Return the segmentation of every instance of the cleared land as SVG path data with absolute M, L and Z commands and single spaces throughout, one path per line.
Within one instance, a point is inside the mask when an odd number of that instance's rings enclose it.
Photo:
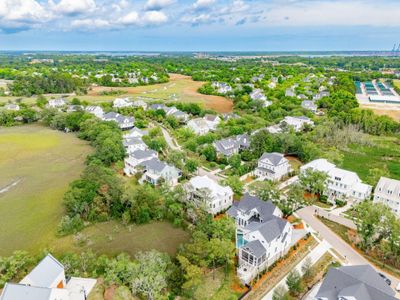
M 363 108 L 372 110 L 375 114 L 380 115 L 385 115 L 390 117 L 397 121 L 400 121 L 400 105 L 392 104 L 361 104 L 360 106 Z
M 102 98 L 107 99 L 114 99 L 116 96 L 100 96 L 101 92 L 113 90 L 119 90 L 127 92 L 118 97 L 129 96 L 135 96 L 135 99 L 140 99 L 145 101 L 164 100 L 168 102 L 172 102 L 176 101 L 183 102 L 190 102 L 202 104 L 206 108 L 212 109 L 221 113 L 232 112 L 233 102 L 221 96 L 204 95 L 197 92 L 198 88 L 202 86 L 205 82 L 194 81 L 188 76 L 177 74 L 170 74 L 170 80 L 168 83 L 151 85 L 147 86 L 129 87 L 114 88 L 106 87 L 94 87 L 90 92 L 89 90 L 88 96 L 79 97 L 85 100 L 90 101 L 94 100 L 101 101 Z
M 115 221 L 110 221 L 93 225 L 85 229 L 75 236 L 69 236 L 59 239 L 56 246 L 54 248 L 56 252 L 74 251 L 79 253 L 84 250 L 91 250 L 97 253 L 112 255 L 125 252 L 133 256 L 140 251 L 145 251 L 153 249 L 173 255 L 175 254 L 179 244 L 186 242 L 190 237 L 189 233 L 179 228 L 173 227 L 173 225 L 167 222 L 154 222 L 149 224 L 139 225 L 131 225 L 125 226 Z
M 0 128 L 0 244 L 0 255 L 6 255 L 17 249 L 36 251 L 49 245 L 54 236 L 57 225 L 63 213 L 62 198 L 71 181 L 78 178 L 84 167 L 84 161 L 91 148 L 83 141 L 71 134 L 67 134 L 39 126 L 22 126 L 10 128 Z
M 227 113 L 232 111 L 233 107 L 233 103 L 228 99 L 220 96 L 204 95 L 197 92 L 197 90 L 206 82 L 193 81 L 191 77 L 178 74 L 170 74 L 170 81 L 166 83 L 152 85 L 133 87 L 93 87 L 89 90 L 88 95 L 75 97 L 90 103 L 97 103 L 110 101 L 118 97 L 127 97 L 127 96 L 147 101 L 163 100 L 167 102 L 186 102 L 197 103 L 201 105 L 205 108 L 214 110 L 220 113 Z M 34 104 L 36 100 L 35 97 L 0 97 L 0 103 L 5 103 L 19 99 L 23 102 L 29 104 Z M 116 96 L 107 96 L 101 95 L 101 92 L 114 90 L 115 91 L 124 91 L 123 94 Z M 49 98 L 61 95 L 44 95 Z M 70 96 L 67 98 L 71 99 L 75 96 Z

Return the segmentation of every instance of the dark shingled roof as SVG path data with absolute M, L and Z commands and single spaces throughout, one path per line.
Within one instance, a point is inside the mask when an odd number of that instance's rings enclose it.
M 264 153 L 259 160 L 262 160 L 267 159 L 275 166 L 279 165 L 282 159 L 284 159 L 284 155 L 279 153 L 274 152 L 272 153 Z
M 287 223 L 287 221 L 278 217 L 274 216 L 272 216 L 272 218 L 265 222 L 261 223 L 253 222 L 248 225 L 245 229 L 247 230 L 254 231 L 258 230 L 267 242 L 270 242 L 278 238 L 282 233 Z
M 237 214 L 237 209 L 245 213 L 255 208 L 256 208 L 260 215 L 260 217 L 264 222 L 269 219 L 271 219 L 276 208 L 276 206 L 270 201 L 265 202 L 257 197 L 249 195 L 250 194 L 245 194 L 240 201 L 234 202 L 231 208 L 227 212 L 229 216 L 235 217 Z
M 247 250 L 253 254 L 254 256 L 258 258 L 265 254 L 266 250 L 259 240 L 255 240 L 253 241 L 252 241 L 243 246 L 243 249 Z
M 337 268 L 331 268 L 323 282 L 316 296 L 316 298 L 320 297 L 329 300 L 336 300 L 340 297 L 353 297 L 358 300 L 395 300 L 395 293 L 371 266 L 367 265 L 360 265 L 358 266 L 345 266 Z

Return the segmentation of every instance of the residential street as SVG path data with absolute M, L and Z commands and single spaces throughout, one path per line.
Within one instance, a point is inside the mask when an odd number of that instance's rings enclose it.
M 322 238 L 326 240 L 338 253 L 345 257 L 349 265 L 356 265 L 369 264 L 373 267 L 379 272 L 384 273 L 387 277 L 391 279 L 393 289 L 396 287 L 400 280 L 397 278 L 378 269 L 360 254 L 344 241 L 333 232 L 321 222 L 314 216 L 315 207 L 310 206 L 302 209 L 296 212 L 297 215 L 304 220 L 307 225 L 320 234 Z

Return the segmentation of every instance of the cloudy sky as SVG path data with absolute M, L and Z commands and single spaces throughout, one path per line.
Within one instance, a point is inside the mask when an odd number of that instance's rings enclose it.
M 277 51 L 323 50 L 390 50 L 394 43 L 400 43 L 400 0 L 262 0 L 0 0 L 0 50 L 103 50 L 162 51 Z

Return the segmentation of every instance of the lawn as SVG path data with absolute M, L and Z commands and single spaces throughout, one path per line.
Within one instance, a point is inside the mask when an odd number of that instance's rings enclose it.
M 400 140 L 396 137 L 371 137 L 374 145 L 370 147 L 368 146 L 350 145 L 348 150 L 342 151 L 343 156 L 344 154 L 343 160 L 340 166 L 342 168 L 356 172 L 362 180 L 366 180 L 368 177 L 370 169 L 375 168 L 381 169 L 386 168 L 389 173 L 389 177 L 396 179 L 400 179 Z
M 60 132 L 36 125 L 7 128 L 0 128 L 0 232 L 1 245 L 0 250 L 0 255 L 6 255 L 17 249 L 21 249 L 36 252 L 49 245 L 54 238 L 56 227 L 63 213 L 62 198 L 71 181 L 78 178 L 84 167 L 84 161 L 91 149 L 87 143 L 77 138 L 73 135 Z
M 178 246 L 182 243 L 187 242 L 190 236 L 188 232 L 180 228 L 173 227 L 173 225 L 167 222 L 154 222 L 142 225 L 131 225 L 125 226 L 115 220 L 109 222 L 99 223 L 86 228 L 75 236 L 69 236 L 59 239 L 53 248 L 56 253 L 68 251 L 79 252 L 90 249 L 95 252 L 101 254 L 114 255 L 123 252 L 125 252 L 133 256 L 140 251 L 147 251 L 153 249 L 173 255 L 175 254 Z
M 197 103 L 208 109 L 212 109 L 220 113 L 224 113 L 231 112 L 233 108 L 233 102 L 222 96 L 204 95 L 197 92 L 198 88 L 202 86 L 204 82 L 193 81 L 191 77 L 177 74 L 170 74 L 170 81 L 166 83 L 134 87 L 98 87 L 93 87 L 89 90 L 88 95 L 80 96 L 69 96 L 68 99 L 76 97 L 91 103 L 110 102 L 117 97 L 127 97 L 127 96 L 146 101 L 164 100 L 166 102 L 188 102 Z M 34 97 L 0 97 L 0 103 L 6 103 L 20 98 L 23 103 L 34 104 L 36 100 Z M 119 90 L 127 92 L 117 96 L 107 96 L 101 95 L 102 91 Z M 48 98 L 62 96 L 60 95 L 44 95 Z

